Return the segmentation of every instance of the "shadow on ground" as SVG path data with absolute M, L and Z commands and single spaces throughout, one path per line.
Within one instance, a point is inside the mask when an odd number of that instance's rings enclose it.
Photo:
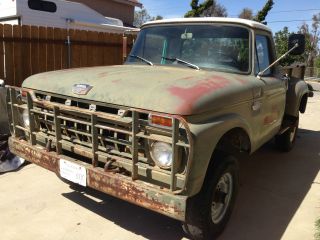
M 299 132 L 295 148 L 289 153 L 282 153 L 277 151 L 271 143 L 267 144 L 260 150 L 249 158 L 241 160 L 240 166 L 241 170 L 241 186 L 236 206 L 230 222 L 222 235 L 219 239 L 224 240 L 235 239 L 239 240 L 250 239 L 280 239 L 309 190 L 320 168 L 320 151 L 319 147 L 320 137 L 320 132 L 301 129 Z M 166 239 L 171 240 L 185 238 L 179 222 L 161 215 L 125 202 L 90 189 L 84 189 L 77 187 L 73 187 L 73 192 L 62 194 L 67 198 L 101 216 L 125 229 L 148 239 Z

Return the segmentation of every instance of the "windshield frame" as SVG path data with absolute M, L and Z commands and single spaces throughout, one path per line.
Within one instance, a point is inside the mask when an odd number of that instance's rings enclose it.
M 158 24 L 160 23 L 149 24 L 145 26 L 142 26 L 137 38 L 138 39 L 141 33 L 142 32 L 147 29 L 157 27 L 168 26 L 177 26 L 177 25 L 181 26 L 185 25 L 186 26 L 200 26 L 198 25 L 207 26 L 223 26 L 240 27 L 248 31 L 248 40 L 249 52 L 248 71 L 244 72 L 240 71 L 234 71 L 225 69 L 215 68 L 209 68 L 201 67 L 200 71 L 219 72 L 224 72 L 237 74 L 246 75 L 251 75 L 253 67 L 252 66 L 253 62 L 252 58 L 253 50 L 253 36 L 254 32 L 252 28 L 247 26 L 247 25 L 239 23 L 211 22 L 210 21 L 206 22 L 205 21 L 203 22 L 187 22 L 179 23 L 181 22 L 171 23 L 164 23 Z M 154 63 L 155 66 L 175 67 L 179 67 L 180 68 L 184 66 L 176 65 L 166 65 Z M 133 64 L 126 61 L 125 64 Z M 139 65 L 141 64 L 137 63 L 135 64 Z M 133 47 L 131 51 L 134 49 Z

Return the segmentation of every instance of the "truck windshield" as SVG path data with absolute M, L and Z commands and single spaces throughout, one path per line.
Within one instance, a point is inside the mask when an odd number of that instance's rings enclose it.
M 243 27 L 216 25 L 198 24 L 200 25 L 175 25 L 146 27 L 141 31 L 137 40 L 131 52 L 131 56 L 128 57 L 126 64 L 146 64 L 141 58 L 145 59 L 155 65 L 173 65 L 181 67 L 192 67 L 193 64 L 195 69 L 201 69 L 222 71 L 247 73 L 249 70 L 249 31 Z M 189 64 L 182 64 L 186 62 Z

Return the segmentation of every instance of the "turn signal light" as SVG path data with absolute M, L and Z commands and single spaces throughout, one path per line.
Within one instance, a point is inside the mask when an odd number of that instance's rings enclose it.
M 157 125 L 167 127 L 172 127 L 172 118 L 160 116 L 155 115 L 151 115 L 149 119 L 150 123 L 153 125 Z

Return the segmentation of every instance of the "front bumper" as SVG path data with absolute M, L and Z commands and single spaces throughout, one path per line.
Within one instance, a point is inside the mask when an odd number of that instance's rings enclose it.
M 59 175 L 59 163 L 61 158 L 63 158 L 85 167 L 87 171 L 87 186 L 97 190 L 127 201 L 137 205 L 151 210 L 181 221 L 185 220 L 186 205 L 187 197 L 173 194 L 163 190 L 159 187 L 137 180 L 134 181 L 129 177 L 114 173 L 106 172 L 101 169 L 95 168 L 91 165 L 62 155 L 58 155 L 54 152 L 48 152 L 42 147 L 37 145 L 33 146 L 24 140 L 19 140 L 13 137 L 9 138 L 9 147 L 12 153 L 53 172 Z

